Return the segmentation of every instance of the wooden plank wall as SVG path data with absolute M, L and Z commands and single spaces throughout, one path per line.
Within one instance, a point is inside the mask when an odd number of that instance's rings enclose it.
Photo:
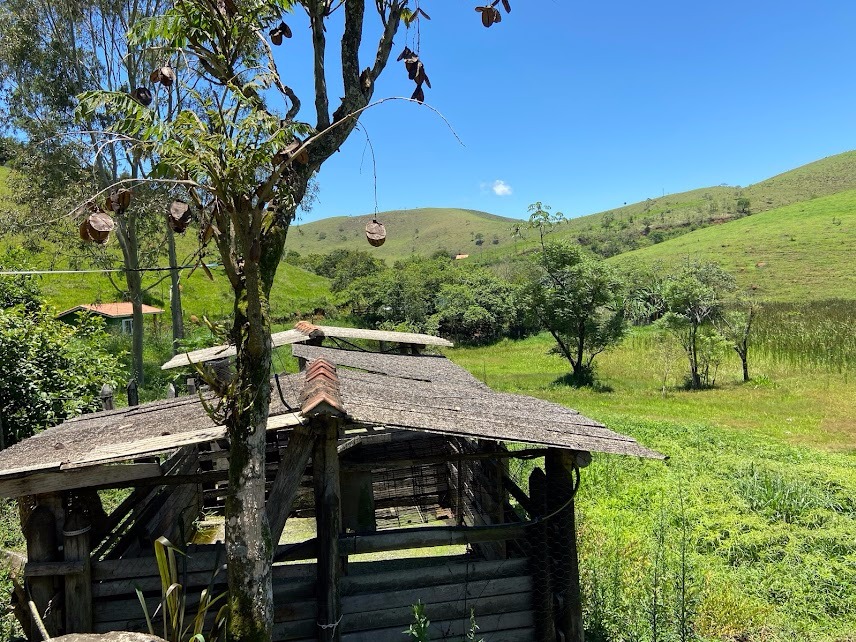
M 403 640 L 402 632 L 413 622 L 412 605 L 421 600 L 431 621 L 432 639 L 461 638 L 469 628 L 470 609 L 474 609 L 480 635 L 493 642 L 527 642 L 533 640 L 532 581 L 525 559 L 489 561 L 466 561 L 459 558 L 414 559 L 392 570 L 387 562 L 351 563 L 341 586 L 343 618 L 341 624 L 343 642 L 382 642 Z M 136 586 L 144 591 L 150 612 L 154 612 L 159 602 L 160 588 L 155 559 L 138 557 L 131 565 L 109 560 L 93 565 L 94 628 L 97 633 L 115 630 L 145 631 L 146 623 L 134 590 Z M 316 639 L 315 564 L 288 564 L 274 566 L 274 642 L 290 642 Z M 201 554 L 190 552 L 185 583 L 188 588 L 188 613 L 193 612 L 200 593 L 211 581 L 216 558 L 211 547 L 199 547 Z M 225 573 L 215 575 L 215 593 L 225 590 Z

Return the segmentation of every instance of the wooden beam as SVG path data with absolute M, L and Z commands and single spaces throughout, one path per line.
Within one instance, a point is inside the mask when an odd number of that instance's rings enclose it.
M 266 503 L 266 511 L 271 533 L 271 540 L 275 547 L 279 542 L 294 501 L 315 442 L 315 434 L 309 427 L 299 426 L 294 429 L 289 438 L 288 445 L 283 455 Z
M 93 615 L 91 564 L 90 554 L 91 550 L 91 526 L 88 521 L 79 511 L 68 514 L 64 527 L 64 554 L 66 562 L 81 562 L 84 567 L 81 573 L 65 575 L 65 633 L 88 633 L 92 631 Z
M 509 493 L 527 513 L 532 518 L 539 514 L 533 501 L 509 476 L 505 475 L 503 477 L 503 486 Z
M 529 459 L 546 456 L 548 449 L 542 448 L 533 448 L 514 451 L 478 452 L 470 453 L 457 453 L 439 456 L 416 457 L 407 459 L 387 460 L 378 460 L 374 462 L 342 462 L 342 470 L 353 471 L 368 471 L 383 468 L 406 468 L 414 466 L 462 461 L 487 460 L 496 460 L 512 458 Z
M 81 561 L 33 562 L 24 563 L 24 574 L 26 578 L 41 577 L 49 577 L 70 575 L 83 573 L 85 569 L 85 563 Z
M 339 581 L 342 574 L 342 561 L 339 554 L 339 539 L 341 532 L 340 474 L 337 448 L 338 424 L 334 418 L 321 418 L 313 455 L 313 475 L 315 487 L 315 506 L 318 538 L 317 607 L 318 641 L 323 642 L 338 642 L 341 638 L 341 605 Z
M 142 479 L 161 476 L 160 464 L 154 463 L 145 463 L 143 464 L 111 465 L 101 465 L 68 471 L 39 473 L 16 479 L 0 480 L 0 497 L 16 498 L 21 496 L 98 486 L 103 487 L 110 487 L 114 484 L 127 483 Z
M 58 562 L 59 554 L 56 532 L 56 521 L 53 511 L 45 505 L 37 505 L 30 514 L 24 529 L 27 542 L 27 558 L 33 562 Z M 58 597 L 55 579 L 51 576 L 27 578 L 26 582 L 32 602 L 34 629 L 42 621 L 49 636 L 55 636 L 59 633 L 60 614 L 57 601 L 53 598 Z
M 575 452 L 551 448 L 546 458 L 547 485 L 550 490 L 548 497 L 548 507 L 551 513 L 561 509 L 550 521 L 548 529 L 550 541 L 549 546 L 553 559 L 552 570 L 552 586 L 559 607 L 556 611 L 557 630 L 563 635 L 565 642 L 584 642 L 584 637 L 578 555 L 575 522 L 574 490 L 575 481 L 574 476 Z

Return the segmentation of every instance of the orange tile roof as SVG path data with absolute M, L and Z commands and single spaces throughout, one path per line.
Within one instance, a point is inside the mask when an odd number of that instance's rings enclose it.
M 88 311 L 92 313 L 111 318 L 120 318 L 131 317 L 133 314 L 133 307 L 131 302 L 114 302 L 113 303 L 91 304 L 84 304 L 76 306 L 57 315 L 58 318 L 80 311 Z M 162 314 L 164 310 L 143 304 L 142 309 L 142 314 Z
M 341 398 L 337 371 L 335 366 L 325 359 L 315 359 L 307 367 L 305 373 L 305 381 L 301 395 L 300 413 L 306 416 L 321 414 L 345 414 L 344 405 Z

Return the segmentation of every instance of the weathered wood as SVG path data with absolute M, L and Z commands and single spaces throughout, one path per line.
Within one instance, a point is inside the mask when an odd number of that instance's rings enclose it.
M 114 409 L 113 396 L 114 392 L 112 388 L 109 384 L 105 383 L 102 387 L 100 393 L 100 397 L 102 405 L 103 410 L 110 411 Z
M 506 475 L 507 476 L 503 476 L 503 483 L 504 487 L 509 493 L 527 513 L 530 517 L 534 517 L 537 511 L 534 503 L 516 483 L 511 477 Z
M 54 562 L 27 562 L 24 566 L 24 574 L 26 578 L 41 577 L 49 577 L 79 574 L 83 573 L 85 569 L 85 563 L 82 561 L 58 561 Z
M 367 612 L 372 612 L 401 607 L 409 607 L 421 600 L 425 603 L 465 600 L 479 600 L 489 596 L 527 594 L 532 588 L 532 579 L 528 576 L 520 577 L 504 577 L 470 581 L 469 579 L 458 583 L 437 585 L 430 587 L 420 587 L 411 584 L 408 588 L 391 591 L 379 592 L 343 597 L 342 612 L 346 615 Z M 521 603 L 523 608 L 528 608 L 528 597 Z
M 451 462 L 464 461 L 496 460 L 512 458 L 523 459 L 531 459 L 545 456 L 548 449 L 536 448 L 513 451 L 499 450 L 493 452 L 455 453 L 452 454 L 387 460 L 381 459 L 370 462 L 342 462 L 342 471 L 369 471 L 384 468 L 390 469 L 403 468 L 410 468 L 414 466 L 432 464 L 442 464 Z
M 56 519 L 53 511 L 45 505 L 37 505 L 29 515 L 24 530 L 27 541 L 27 559 L 33 562 L 54 562 L 60 560 L 56 532 Z M 27 578 L 26 582 L 34 607 L 48 634 L 53 637 L 60 631 L 60 609 L 56 607 L 59 601 L 54 598 L 58 597 L 55 578 L 51 576 Z M 38 620 L 33 616 L 33 626 L 39 626 Z
M 309 427 L 297 426 L 290 435 L 288 444 L 266 501 L 266 511 L 271 533 L 271 540 L 275 546 L 279 543 L 288 517 L 290 513 L 305 470 L 315 442 L 315 434 Z
M 573 471 L 576 456 L 572 452 L 551 448 L 546 458 L 547 481 L 550 491 L 548 498 L 548 507 L 551 512 L 561 509 L 552 519 L 548 530 L 550 539 L 550 549 L 553 557 L 552 574 L 552 587 L 559 606 L 556 612 L 557 629 L 562 633 L 566 642 L 583 642 L 584 638 L 578 555 L 575 522 L 574 490 L 575 481 Z
M 420 598 L 427 609 L 443 619 L 468 618 L 472 608 L 482 617 L 495 614 L 516 611 L 528 602 L 529 595 L 525 593 L 511 593 L 499 595 L 475 595 L 471 597 L 458 599 L 440 596 L 434 598 L 426 596 Z M 403 630 L 413 619 L 413 604 L 408 605 L 383 608 L 346 613 L 343 619 L 343 635 L 353 632 L 398 626 Z M 389 593 L 377 597 L 389 597 Z
M 339 579 L 342 573 L 342 562 L 339 549 L 339 537 L 341 533 L 340 473 L 337 446 L 338 426 L 334 419 L 325 419 L 319 426 L 319 433 L 313 453 L 313 475 L 315 486 L 315 500 L 318 541 L 318 611 L 317 615 L 318 629 L 318 640 L 322 642 L 338 642 L 341 638 L 340 619 L 341 609 Z
M 91 631 L 93 614 L 92 603 L 92 585 L 90 559 L 91 544 L 90 542 L 91 526 L 86 518 L 79 512 L 72 512 L 66 519 L 64 529 L 64 557 L 67 562 L 79 562 L 84 565 L 83 572 L 65 575 L 65 633 L 85 633 Z
M 535 613 L 535 642 L 554 642 L 556 638 L 555 620 L 553 610 L 553 595 L 550 570 L 551 564 L 547 523 L 538 523 L 528 528 L 526 541 L 529 552 L 528 563 L 533 579 L 532 605 Z M 530 504 L 530 516 L 534 518 L 546 516 L 548 509 L 548 499 L 547 479 L 543 469 L 535 468 L 529 476 Z
M 478 635 L 483 636 L 491 642 L 510 642 L 510 640 L 531 640 L 531 629 L 534 624 L 533 612 L 528 610 L 489 615 L 480 618 L 476 612 L 476 619 L 479 627 Z M 461 639 L 469 630 L 470 624 L 469 617 L 452 620 L 441 620 L 442 614 L 432 615 L 430 604 L 426 609 L 426 613 L 432 623 L 429 628 L 431 639 Z M 401 626 L 350 633 L 343 636 L 343 642 L 400 642 L 403 638 Z M 529 637 L 520 637 L 519 633 L 515 633 L 513 638 L 501 635 L 499 632 L 517 629 L 528 629 Z
M 215 441 L 226 437 L 226 426 L 220 425 L 206 428 L 169 435 L 153 437 L 131 442 L 94 448 L 82 459 L 62 465 L 61 470 L 85 467 L 98 463 L 106 463 L 162 453 L 184 446 L 205 442 Z M 306 420 L 297 413 L 287 413 L 273 416 L 268 419 L 267 430 L 276 430 L 303 424 Z
M 525 527 L 519 524 L 503 524 L 499 525 L 474 527 L 435 527 L 400 529 L 389 530 L 369 535 L 349 535 L 342 537 L 340 544 L 341 553 L 349 555 L 448 545 L 459 545 L 501 541 L 520 538 L 524 535 Z
M 143 463 L 141 464 L 111 465 L 112 466 L 100 465 L 62 472 L 39 473 L 15 479 L 0 479 L 0 497 L 14 498 L 39 493 L 48 493 L 66 490 L 98 486 L 104 488 L 112 487 L 113 484 L 130 483 L 144 478 L 159 477 L 161 473 L 159 463 Z

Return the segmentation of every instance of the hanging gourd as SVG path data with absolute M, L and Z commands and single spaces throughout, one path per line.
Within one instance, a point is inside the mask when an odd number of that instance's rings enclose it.
M 180 200 L 176 200 L 171 203 L 168 214 L 168 223 L 171 229 L 177 233 L 183 233 L 187 228 L 191 220 L 191 212 L 188 204 Z
M 150 75 L 150 81 L 153 83 L 159 83 L 168 88 L 172 86 L 176 78 L 175 73 L 172 67 L 168 65 L 155 69 Z
M 102 212 L 94 212 L 88 216 L 80 228 L 80 234 L 82 239 L 96 242 L 100 244 L 106 244 L 109 237 L 109 233 L 115 228 L 115 223 L 111 217 L 107 214 Z
M 384 244 L 386 237 L 386 231 L 384 225 L 373 218 L 372 222 L 367 224 L 365 230 L 367 240 L 373 247 L 378 247 Z
M 153 98 L 151 92 L 148 88 L 144 87 L 138 87 L 131 91 L 130 95 L 132 99 L 133 99 L 142 105 L 148 107 L 152 102 Z

